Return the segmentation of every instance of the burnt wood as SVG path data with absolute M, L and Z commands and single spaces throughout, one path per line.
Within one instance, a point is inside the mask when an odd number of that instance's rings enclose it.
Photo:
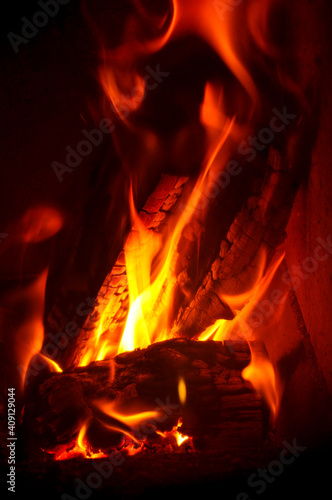
M 113 359 L 94 362 L 88 366 L 73 368 L 62 373 L 50 374 L 29 398 L 25 408 L 22 429 L 30 455 L 42 450 L 69 449 L 73 444 L 83 423 L 89 421 L 88 437 L 93 449 L 108 450 L 122 442 L 123 432 L 108 431 L 100 421 L 132 433 L 140 439 L 145 436 L 147 442 L 160 439 L 154 431 L 170 431 L 178 422 L 179 418 L 183 419 L 181 433 L 190 436 L 195 449 L 216 449 L 225 451 L 239 447 L 262 445 L 267 432 L 268 414 L 264 403 L 249 382 L 243 380 L 240 373 L 250 360 L 250 352 L 247 343 L 231 341 L 219 342 L 211 341 L 201 342 L 184 339 L 174 339 L 154 344 L 145 349 L 120 354 Z M 125 414 L 158 409 L 161 417 L 155 420 L 151 419 L 134 431 L 114 418 L 107 417 L 99 411 L 94 403 L 102 399 L 115 400 Z M 187 396 L 184 406 L 179 400 L 178 385 L 180 376 L 185 379 Z

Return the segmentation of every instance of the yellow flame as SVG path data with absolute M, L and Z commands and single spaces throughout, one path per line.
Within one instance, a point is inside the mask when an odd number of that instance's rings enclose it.
M 49 365 L 51 369 L 51 371 L 60 373 L 63 372 L 63 371 L 59 365 L 53 360 L 42 354 L 39 354 Z
M 274 420 L 277 415 L 279 407 L 279 393 L 277 385 L 275 372 L 266 352 L 257 350 L 252 342 L 249 342 L 251 353 L 251 362 L 242 372 L 242 377 L 246 380 L 250 381 L 256 391 L 262 395 L 270 408 Z
M 151 276 L 151 264 L 161 246 L 160 235 L 154 236 L 151 231 L 145 230 L 142 226 L 138 233 L 134 233 L 132 237 L 134 244 L 135 252 L 127 251 L 128 246 L 125 247 L 126 265 L 128 277 L 128 287 L 131 300 L 135 299 L 131 304 L 126 326 L 119 347 L 118 354 L 138 347 L 143 348 L 158 340 L 162 340 L 167 333 L 168 315 L 171 311 L 172 294 L 174 282 L 169 274 L 176 257 L 178 244 L 184 228 L 192 216 L 200 200 L 203 188 L 209 180 L 208 174 L 212 165 L 230 133 L 234 123 L 234 119 L 229 121 L 222 135 L 209 158 L 183 211 L 180 216 L 170 239 L 163 249 L 164 261 L 160 271 L 150 285 L 146 286 Z M 162 290 L 164 296 L 163 299 L 162 310 L 156 311 L 155 306 Z M 140 257 L 145 253 L 144 260 Z M 144 290 L 140 295 L 139 290 Z
M 87 459 L 91 459 L 102 458 L 108 456 L 103 452 L 92 452 L 86 439 L 86 435 L 89 423 L 89 419 L 85 422 L 84 422 L 80 429 L 77 437 L 76 442 L 70 449 L 63 449 L 63 447 L 58 451 L 53 452 L 55 457 L 55 460 L 59 461 L 64 460 L 68 460 L 76 457 L 80 455 Z
M 184 405 L 186 401 L 187 392 L 186 389 L 186 385 L 185 381 L 183 377 L 180 377 L 179 380 L 178 385 L 178 389 L 179 399 L 182 405 Z
M 154 419 L 160 417 L 160 412 L 157 410 L 140 412 L 133 414 L 128 415 L 120 412 L 117 408 L 119 402 L 115 401 L 110 402 L 108 401 L 100 400 L 94 402 L 94 405 L 102 411 L 106 415 L 112 417 L 117 420 L 130 427 L 138 425 L 150 419 Z
M 157 430 L 156 433 L 162 437 L 164 439 L 171 438 L 171 440 L 175 440 L 179 448 L 183 443 L 189 439 L 189 436 L 184 435 L 179 432 L 179 428 L 181 427 L 183 423 L 182 419 L 181 417 L 178 421 L 177 425 L 174 426 L 171 431 L 167 431 L 163 432 Z
M 183 443 L 184 442 L 189 439 L 189 436 L 184 436 L 181 434 L 177 432 L 175 435 L 178 446 L 180 447 Z

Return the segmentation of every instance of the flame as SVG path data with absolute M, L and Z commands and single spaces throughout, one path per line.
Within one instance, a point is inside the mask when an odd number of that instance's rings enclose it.
M 180 377 L 179 380 L 178 385 L 178 389 L 179 399 L 182 405 L 184 405 L 186 401 L 186 397 L 187 393 L 185 381 L 183 377 Z
M 233 9 L 232 15 L 221 16 L 219 3 L 208 0 L 171 0 L 168 13 L 150 20 L 149 15 L 148 10 L 144 7 L 142 2 L 135 0 L 133 4 L 134 10 L 128 18 L 123 37 L 123 43 L 112 49 L 103 48 L 102 53 L 104 65 L 100 68 L 100 80 L 105 93 L 114 110 L 120 118 L 128 123 L 121 109 L 125 105 L 129 111 L 136 111 L 143 101 L 146 89 L 144 78 L 138 71 L 139 64 L 149 56 L 158 52 L 169 42 L 194 34 L 198 36 L 207 42 L 229 69 L 251 98 L 254 107 L 259 101 L 259 92 L 256 84 L 245 61 L 248 57 L 250 40 L 254 39 L 261 49 L 268 16 L 273 0 L 266 0 L 261 17 L 257 15 L 258 11 L 257 2 L 252 1 Z M 156 25 L 158 36 L 154 38 L 147 35 L 147 23 L 150 21 L 154 24 L 152 35 L 156 33 Z M 249 24 L 251 30 L 242 30 L 245 23 Z M 261 2 L 258 2 L 261 9 Z
M 174 433 L 176 440 L 178 446 L 180 447 L 183 443 L 189 439 L 189 436 L 184 435 L 179 432 L 179 428 L 182 427 L 183 422 L 182 418 L 180 418 L 177 424 L 178 425 L 174 427 L 172 432 Z
M 31 256 L 35 248 L 37 257 L 40 250 L 38 244 L 53 237 L 62 227 L 63 221 L 61 214 L 53 208 L 40 206 L 28 209 L 21 219 L 12 223 L 8 228 L 8 233 L 12 236 L 8 241 L 8 246 L 1 251 L 9 253 L 12 251 L 14 258 L 10 265 L 14 266 L 13 271 L 17 276 L 17 283 L 14 289 L 3 295 L 0 310 L 0 331 L 1 337 L 8 350 L 8 357 L 11 363 L 9 378 L 13 379 L 12 384 L 16 383 L 16 378 L 20 375 L 20 390 L 23 391 L 30 362 L 40 351 L 43 345 L 44 333 L 43 319 L 44 313 L 45 294 L 48 271 L 47 264 L 42 265 L 37 262 L 33 263 L 31 271 Z M 58 366 L 51 360 L 46 359 L 52 371 L 59 370 Z M 38 373 L 39 368 L 32 368 L 33 373 Z M 26 260 L 26 255 L 29 251 L 28 266 Z
M 177 445 L 180 447 L 183 443 L 184 442 L 189 439 L 189 436 L 184 436 L 177 431 L 176 430 L 175 438 L 176 436 Z
M 40 353 L 39 352 L 39 356 L 40 356 L 47 362 L 49 366 L 51 371 L 54 372 L 60 373 L 64 371 L 61 368 L 55 361 Z
M 280 400 L 275 371 L 266 351 L 264 345 L 250 340 L 249 345 L 251 352 L 251 362 L 242 372 L 242 376 L 245 380 L 249 380 L 257 392 L 262 394 L 270 409 L 272 414 L 272 418 L 275 420 L 278 412 Z
M 24 383 L 26 374 L 30 361 L 34 355 L 38 354 L 42 347 L 44 336 L 43 318 L 44 308 L 44 302 L 46 283 L 48 272 L 46 268 L 40 275 L 31 285 L 23 288 L 15 293 L 14 299 L 14 303 L 18 304 L 23 303 L 29 308 L 25 319 L 15 333 L 15 355 L 20 371 L 22 387 L 24 387 Z
M 143 68 L 152 55 L 161 54 L 166 45 L 194 34 L 206 42 L 228 69 L 234 83 L 231 96 L 236 104 L 237 115 L 229 113 L 229 98 L 221 81 L 206 81 L 203 102 L 200 109 L 199 119 L 206 132 L 206 153 L 199 175 L 182 211 L 178 211 L 171 221 L 171 231 L 167 234 L 147 229 L 136 210 L 134 193 L 135 175 L 131 173 L 131 184 L 128 199 L 132 222 L 132 229 L 124 248 L 126 272 L 128 284 L 129 306 L 126 322 L 121 334 L 108 324 L 113 306 L 112 300 L 98 309 L 99 319 L 86 353 L 80 361 L 81 366 L 95 360 L 102 360 L 124 352 L 147 347 L 152 343 L 172 337 L 175 318 L 173 308 L 177 279 L 175 269 L 178 256 L 178 247 L 184 230 L 195 215 L 203 226 L 206 213 L 206 201 L 203 195 L 211 187 L 216 175 L 224 170 L 236 146 L 247 138 L 261 119 L 263 101 L 257 78 L 259 67 L 272 81 L 270 65 L 264 63 L 274 61 L 276 78 L 282 65 L 277 50 L 269 37 L 271 13 L 281 0 L 265 0 L 264 5 L 258 0 L 249 0 L 236 6 L 230 6 L 228 14 L 221 15 L 225 2 L 206 0 L 170 0 L 168 12 L 151 14 L 141 0 L 132 0 L 133 10 L 126 19 L 122 42 L 111 48 L 104 45 L 102 49 L 103 64 L 98 72 L 108 112 L 110 107 L 121 122 L 112 135 L 120 157 L 128 170 L 147 170 L 148 157 L 161 149 L 161 140 L 148 124 L 137 126 L 134 116 L 142 106 L 148 89 Z M 247 340 L 252 351 L 252 362 L 242 373 L 267 400 L 274 416 L 277 411 L 279 398 L 275 372 L 268 356 L 253 349 L 256 333 L 246 321 L 258 302 L 263 296 L 280 264 L 280 259 L 266 272 L 267 253 L 263 248 L 254 264 L 258 269 L 242 294 L 221 296 L 236 316 L 233 321 L 218 320 L 198 336 L 198 340 L 225 340 L 235 334 Z M 135 158 L 135 168 L 129 163 L 127 151 L 119 137 L 119 130 L 129 130 L 144 144 L 148 152 L 146 159 Z M 184 406 L 186 399 L 185 380 L 180 379 L 178 388 L 180 401 Z M 111 407 L 106 410 L 124 424 L 126 417 Z
M 96 400 L 93 405 L 102 413 L 97 415 L 99 421 L 103 424 L 105 428 L 123 434 L 124 438 L 121 445 L 121 449 L 129 456 L 135 455 L 143 450 L 145 438 L 140 439 L 135 436 L 135 428 L 143 424 L 147 425 L 150 420 L 160 417 L 160 412 L 155 410 L 129 414 L 124 413 L 118 409 L 119 403 L 116 401 Z M 106 456 L 102 451 L 94 452 L 88 442 L 86 435 L 90 420 L 89 418 L 81 427 L 75 443 L 69 448 L 64 449 L 60 447 L 58 450 L 49 452 L 54 454 L 55 460 L 66 460 L 81 456 L 91 459 L 104 457 Z M 155 433 L 168 441 L 175 442 L 179 447 L 190 438 L 180 433 L 179 430 L 182 425 L 182 419 L 180 418 L 176 426 L 173 427 L 171 431 L 162 432 L 154 429 Z
M 64 460 L 68 460 L 82 456 L 87 459 L 103 458 L 108 456 L 101 451 L 94 453 L 90 448 L 88 443 L 86 439 L 86 433 L 88 428 L 89 420 L 88 420 L 81 427 L 75 444 L 69 449 L 64 450 L 60 448 L 60 450 L 53 452 L 48 452 L 54 454 L 54 459 L 58 461 Z
M 104 329 L 104 324 L 112 307 L 112 301 L 101 312 L 101 316 L 88 349 L 79 364 L 83 366 L 96 359 L 100 360 L 115 354 L 133 350 L 137 348 L 145 348 L 153 342 L 164 340 L 170 336 L 170 330 L 169 326 L 172 313 L 172 307 L 175 279 L 173 266 L 176 260 L 178 245 L 183 231 L 195 212 L 200 206 L 203 190 L 207 188 L 212 180 L 210 173 L 214 170 L 222 169 L 227 158 L 220 158 L 219 154 L 226 145 L 234 127 L 235 117 L 231 120 L 223 116 L 219 123 L 218 134 L 208 152 L 200 175 L 184 209 L 179 215 L 173 231 L 166 239 L 164 235 L 145 228 L 136 211 L 132 187 L 129 193 L 129 203 L 133 227 L 124 249 L 130 307 L 125 327 L 120 342 L 115 341 Z M 217 96 L 209 85 L 202 107 L 202 114 L 207 115 L 204 108 L 216 109 L 216 102 L 213 107 L 211 95 Z
M 204 100 L 200 112 L 200 121 L 206 130 L 208 141 L 207 151 L 200 175 L 183 211 L 178 218 L 170 237 L 145 228 L 136 211 L 132 184 L 128 198 L 133 224 L 133 229 L 124 247 L 129 296 L 129 310 L 124 330 L 120 342 L 111 334 L 107 335 L 107 323 L 112 303 L 100 310 L 100 319 L 87 353 L 79 364 L 84 365 L 95 359 L 101 360 L 118 353 L 146 347 L 152 343 L 169 338 L 171 329 L 173 297 L 176 280 L 174 273 L 178 245 L 184 229 L 194 214 L 201 212 L 200 220 L 204 222 L 205 204 L 203 194 L 212 182 L 213 176 L 224 169 L 231 154 L 232 140 L 243 140 L 250 129 L 248 125 L 240 126 L 235 115 L 230 117 L 226 110 L 227 97 L 221 83 L 207 81 L 205 88 Z M 259 92 L 246 61 L 250 47 L 247 39 L 251 37 L 259 47 L 267 28 L 270 8 L 277 0 L 267 0 L 260 18 L 256 0 L 233 9 L 232 15 L 221 17 L 217 3 L 206 0 L 171 0 L 169 11 L 153 16 L 140 0 L 134 0 L 132 11 L 125 24 L 122 43 L 111 49 L 102 46 L 103 63 L 99 76 L 106 99 L 120 119 L 135 128 L 129 115 L 142 105 L 147 88 L 141 66 L 148 56 L 155 54 L 172 41 L 194 33 L 207 42 L 228 68 L 251 99 L 252 108 L 248 116 L 258 107 Z M 150 129 L 139 130 L 135 129 L 138 136 L 148 143 L 153 142 L 153 149 L 159 147 L 154 133 Z M 201 337 L 206 339 L 216 335 L 220 337 L 226 326 L 224 322 L 219 322 L 208 332 L 204 332 Z M 250 30 L 243 30 L 243 23 L 250 20 Z M 245 303 L 246 297 L 236 297 L 240 304 Z M 125 117 L 120 110 L 124 105 L 128 109 Z M 125 151 L 120 151 L 121 157 L 126 158 Z M 232 306 L 233 297 L 229 297 L 229 305 Z M 258 283 L 262 276 L 257 276 Z
M 150 411 L 141 412 L 134 414 L 126 414 L 122 413 L 117 409 L 118 405 L 117 401 L 110 402 L 101 400 L 102 401 L 95 401 L 94 405 L 106 415 L 111 417 L 115 419 L 129 427 L 134 427 L 141 424 L 149 419 L 154 419 L 160 417 L 160 412 L 156 410 Z
M 178 244 L 184 228 L 190 220 L 200 201 L 204 187 L 209 183 L 209 172 L 219 152 L 230 134 L 234 121 L 228 123 L 218 143 L 211 154 L 181 215 L 171 236 L 164 247 L 161 256 L 159 260 L 163 261 L 162 266 L 155 279 L 150 282 L 153 271 L 152 264 L 161 247 L 160 236 L 142 227 L 133 235 L 134 245 L 134 253 L 127 243 L 125 247 L 126 264 L 130 302 L 130 308 L 128 318 L 118 351 L 119 353 L 138 348 L 145 348 L 153 342 L 160 341 L 167 337 L 169 316 L 172 311 L 172 294 L 174 286 L 174 278 L 169 274 L 176 259 Z M 157 304 L 161 292 L 163 292 L 163 304 Z
M 184 435 L 179 432 L 179 428 L 183 425 L 183 421 L 181 417 L 178 421 L 177 425 L 174 426 L 171 431 L 164 431 L 166 432 L 157 431 L 155 432 L 159 435 L 164 439 L 170 440 L 172 442 L 174 439 L 178 447 L 179 447 L 186 441 L 191 438 L 188 436 Z
M 176 279 L 174 272 L 178 245 L 184 229 L 194 214 L 201 212 L 200 220 L 204 222 L 205 204 L 203 194 L 216 174 L 224 169 L 231 155 L 232 141 L 244 140 L 251 128 L 249 119 L 237 123 L 237 116 L 229 116 L 227 110 L 227 97 L 221 83 L 207 81 L 203 103 L 200 112 L 200 122 L 205 128 L 208 140 L 207 151 L 200 175 L 185 207 L 178 219 L 170 237 L 145 228 L 136 211 L 132 186 L 128 197 L 133 224 L 133 229 L 124 249 L 129 295 L 129 310 L 124 330 L 120 342 L 111 333 L 107 335 L 107 323 L 112 305 L 101 307 L 99 322 L 88 350 L 79 365 L 85 365 L 91 361 L 138 348 L 144 348 L 153 343 L 170 337 L 173 312 L 172 308 Z M 146 63 L 148 57 L 161 51 L 167 44 L 192 34 L 196 35 L 208 43 L 227 67 L 251 101 L 251 109 L 247 112 L 248 119 L 257 108 L 260 100 L 258 87 L 252 75 L 250 62 L 254 52 L 249 42 L 253 41 L 262 50 L 262 39 L 267 30 L 270 8 L 277 0 L 267 0 L 260 18 L 256 0 L 234 8 L 231 15 L 221 16 L 219 3 L 208 0 L 172 0 L 167 12 L 152 15 L 140 0 L 134 0 L 133 9 L 126 20 L 122 41 L 117 47 L 109 48 L 103 45 L 102 52 L 103 63 L 99 75 L 106 102 L 110 105 L 118 117 L 123 121 L 148 145 L 149 152 L 158 148 L 158 140 L 155 133 L 149 128 L 137 129 L 130 115 L 141 107 L 147 90 L 142 65 Z M 115 137 L 121 158 L 127 158 L 126 152 Z M 226 324 L 217 322 L 216 328 L 219 338 Z M 202 338 L 212 337 L 215 333 L 213 327 L 210 332 L 203 332 Z M 243 30 L 243 25 L 250 20 L 250 30 Z M 237 297 L 241 304 L 246 297 Z M 269 49 L 265 45 L 264 54 Z M 128 112 L 123 113 L 123 106 Z
M 211 339 L 220 341 L 225 339 L 231 337 L 233 332 L 248 341 L 251 353 L 251 363 L 242 371 L 242 377 L 246 380 L 250 381 L 256 391 L 262 394 L 268 405 L 271 411 L 272 418 L 275 419 L 279 409 L 281 386 L 277 382 L 276 373 L 265 348 L 257 337 L 257 333 L 248 320 L 258 304 L 262 299 L 272 281 L 284 258 L 285 254 L 280 255 L 264 274 L 267 254 L 263 247 L 258 257 L 258 263 L 256 275 L 253 279 L 253 285 L 245 292 L 241 294 L 232 296 L 224 295 L 222 299 L 233 311 L 236 317 L 231 321 L 219 320 L 200 335 L 198 340 L 204 340 Z

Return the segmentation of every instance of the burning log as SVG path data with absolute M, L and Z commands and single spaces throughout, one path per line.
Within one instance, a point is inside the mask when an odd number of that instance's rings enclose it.
M 151 345 L 147 348 L 120 354 L 113 359 L 94 362 L 88 366 L 70 369 L 62 373 L 50 374 L 30 399 L 25 408 L 22 431 L 27 436 L 29 452 L 37 447 L 49 451 L 69 449 L 77 439 L 82 426 L 88 422 L 88 438 L 93 450 L 108 450 L 119 445 L 119 439 L 126 435 L 143 441 L 147 433 L 149 439 L 158 438 L 157 432 L 172 431 L 182 417 L 181 434 L 192 437 L 194 447 L 227 450 L 242 447 L 256 447 L 263 443 L 267 427 L 268 412 L 261 398 L 241 376 L 241 372 L 250 362 L 250 352 L 246 342 L 200 342 L 183 339 L 173 339 Z M 128 421 L 128 415 L 147 410 L 149 418 L 141 420 L 142 426 L 135 431 Z M 105 414 L 101 409 L 100 401 L 118 409 Z M 120 413 L 127 416 L 121 421 Z M 182 379 L 182 389 L 178 386 Z M 151 419 L 151 411 L 155 412 Z
M 171 336 L 193 338 L 220 319 L 233 319 L 233 313 L 223 299 L 223 295 L 238 295 L 249 289 L 259 266 L 260 252 L 264 247 L 267 265 L 285 236 L 285 230 L 298 187 L 298 166 L 294 167 L 277 149 L 271 148 L 267 159 L 250 166 L 244 165 L 242 174 L 233 179 L 227 189 L 223 189 L 208 203 L 208 213 L 196 210 L 182 233 L 180 245 L 175 256 L 176 262 L 169 271 L 167 280 L 155 304 L 154 314 L 158 316 L 163 305 L 165 287 L 171 285 L 175 299 L 172 305 L 175 316 Z M 111 272 L 106 278 L 97 298 L 96 306 L 89 316 L 76 341 L 69 346 L 61 357 L 62 366 L 81 363 L 95 333 L 100 328 L 99 338 L 103 340 L 103 333 L 113 345 L 119 344 L 128 313 L 128 285 L 123 251 Z M 144 226 L 153 231 L 159 230 L 165 218 L 165 210 L 174 210 L 178 201 L 185 205 L 190 182 L 182 189 L 186 180 L 166 177 L 147 201 L 139 217 Z
M 78 312 L 70 317 L 64 317 L 56 303 L 47 318 L 49 331 L 55 335 L 66 329 L 66 324 L 73 321 L 83 327 L 78 336 L 69 343 L 65 350 L 60 349 L 55 360 L 62 366 L 66 367 L 78 364 L 86 348 L 86 344 L 90 337 L 100 315 L 98 311 L 104 310 L 106 306 L 112 305 L 107 316 L 107 324 L 111 323 L 114 330 L 123 326 L 128 312 L 128 287 L 124 256 L 121 251 L 112 269 L 106 277 L 96 298 L 95 306 L 87 318 Z M 145 229 L 158 232 L 173 213 L 177 206 L 183 190 L 188 181 L 188 177 L 178 177 L 166 175 L 162 175 L 158 186 L 148 199 L 140 213 L 140 220 Z M 80 322 L 86 319 L 84 325 Z

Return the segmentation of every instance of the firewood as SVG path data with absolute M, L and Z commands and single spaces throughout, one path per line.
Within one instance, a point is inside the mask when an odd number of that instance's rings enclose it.
M 159 409 L 165 417 L 152 422 L 152 427 L 162 432 L 171 430 L 183 418 L 182 433 L 191 437 L 195 447 L 215 446 L 226 450 L 233 447 L 258 445 L 263 442 L 268 417 L 265 405 L 249 383 L 241 378 L 241 371 L 250 362 L 250 353 L 247 343 L 231 341 L 219 342 L 210 341 L 200 342 L 183 339 L 173 339 L 153 344 L 145 349 L 122 353 L 111 360 L 93 362 L 88 366 L 69 369 L 62 373 L 49 374 L 25 407 L 22 431 L 28 439 L 30 453 L 37 448 L 51 451 L 60 446 L 70 446 L 77 438 L 78 433 L 84 422 L 89 421 L 92 427 L 90 434 L 96 448 L 108 449 L 118 444 L 123 433 L 111 433 L 99 422 L 109 423 L 109 417 L 102 416 L 96 405 L 96 401 L 105 400 L 114 401 L 128 414 Z M 178 386 L 180 376 L 185 380 L 187 396 L 184 404 L 179 401 Z M 114 419 L 117 428 L 129 431 L 124 424 Z

